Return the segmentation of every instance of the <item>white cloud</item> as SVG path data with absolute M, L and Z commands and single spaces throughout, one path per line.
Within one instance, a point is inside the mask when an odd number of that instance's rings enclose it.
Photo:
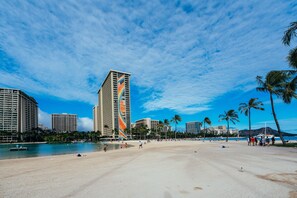
M 211 102 L 216 98 L 230 91 L 238 90 L 243 91 L 251 90 L 255 80 L 256 75 L 262 75 L 269 70 L 282 68 L 286 64 L 284 59 L 288 49 L 281 45 L 281 37 L 286 27 L 292 20 L 292 13 L 297 13 L 296 7 L 291 6 L 289 1 L 280 2 L 275 0 L 254 3 L 246 1 L 230 2 L 221 1 L 200 3 L 193 1 L 187 4 L 170 2 L 166 4 L 156 1 L 140 2 L 133 4 L 121 4 L 111 1 L 102 2 L 58 1 L 43 2 L 11 1 L 1 2 L 0 39 L 1 50 L 14 59 L 18 66 L 11 68 L 7 64 L 0 68 L 0 85 L 20 88 L 35 93 L 50 95 L 69 100 L 83 101 L 92 104 L 96 104 L 96 93 L 102 81 L 110 68 L 131 72 L 132 82 L 144 91 L 145 98 L 143 107 L 148 111 L 163 109 L 170 109 L 181 113 L 190 114 L 211 109 Z
M 277 104 L 284 103 L 282 99 L 276 98 L 278 99 L 274 99 L 273 102 L 275 104 Z M 267 105 L 271 105 L 271 104 L 270 100 L 266 100 L 268 101 L 264 101 L 263 104 Z
M 87 117 L 81 117 L 83 118 L 78 118 L 78 131 L 93 131 L 93 120 Z
M 43 124 L 45 126 L 49 128 L 51 128 L 51 115 L 46 112 L 42 111 L 39 107 L 38 112 L 38 122 L 39 124 Z

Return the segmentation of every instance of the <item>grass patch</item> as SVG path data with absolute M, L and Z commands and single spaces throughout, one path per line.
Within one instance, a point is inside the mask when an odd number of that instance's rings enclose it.
M 297 143 L 287 143 L 284 145 L 280 143 L 272 145 L 274 146 L 281 147 L 297 147 Z

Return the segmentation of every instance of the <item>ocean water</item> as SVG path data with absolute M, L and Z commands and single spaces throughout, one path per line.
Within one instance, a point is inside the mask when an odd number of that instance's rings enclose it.
M 53 155 L 72 154 L 93 152 L 98 151 L 102 151 L 103 149 L 104 144 L 102 143 L 71 143 L 67 144 L 17 144 L 19 146 L 26 147 L 29 149 L 25 151 L 10 151 L 9 149 L 17 146 L 16 145 L 16 144 L 0 144 L 0 160 L 4 159 L 24 158 L 29 157 L 49 156 Z M 120 144 L 108 144 L 108 150 L 120 149 Z

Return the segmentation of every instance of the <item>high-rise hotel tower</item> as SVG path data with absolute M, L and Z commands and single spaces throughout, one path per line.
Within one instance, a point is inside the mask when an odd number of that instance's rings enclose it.
M 119 138 L 123 139 L 127 139 L 126 129 L 130 130 L 131 119 L 130 114 L 130 74 L 128 73 L 112 70 L 108 74 L 98 92 L 98 106 L 93 107 L 94 125 L 94 131 L 100 131 L 103 136 L 115 137 L 115 133 L 118 133 Z
M 75 114 L 71 114 L 64 113 L 60 114 L 52 114 L 52 130 L 56 131 L 57 132 L 70 132 L 77 131 L 77 115 Z
M 0 88 L 0 131 L 15 132 L 26 132 L 38 127 L 38 108 L 36 100 L 33 97 L 29 96 L 22 91 L 17 89 Z

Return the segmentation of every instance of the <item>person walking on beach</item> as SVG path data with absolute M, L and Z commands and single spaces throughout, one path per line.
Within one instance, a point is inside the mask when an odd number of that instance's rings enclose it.
M 272 140 L 272 145 L 274 145 L 275 141 L 275 137 L 273 135 Z
M 265 146 L 265 135 L 264 137 L 262 136 L 261 135 L 261 140 L 262 146 Z
M 104 152 L 108 151 L 107 150 L 108 145 L 106 143 L 104 146 Z
M 258 140 L 256 136 L 255 138 L 255 143 L 256 147 L 258 143 Z
M 248 146 L 250 146 L 250 137 L 247 138 Z
M 269 147 L 270 141 L 270 140 L 268 136 L 266 138 L 266 142 Z
M 142 148 L 142 143 L 143 142 L 139 141 L 139 149 Z
M 253 137 L 251 137 L 251 142 L 254 147 L 255 144 L 255 138 Z

